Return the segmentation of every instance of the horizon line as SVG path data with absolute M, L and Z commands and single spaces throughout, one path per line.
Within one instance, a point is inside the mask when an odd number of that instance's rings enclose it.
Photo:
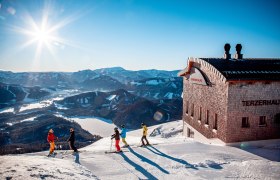
M 111 67 L 107 67 L 92 69 L 84 69 L 73 71 L 50 71 L 52 70 L 48 71 L 18 71 L 8 70 L 0 69 L 0 72 L 4 72 L 21 73 L 71 73 L 83 71 L 89 70 L 92 71 L 104 69 L 105 69 L 122 68 L 123 70 L 130 71 L 143 71 L 150 70 L 167 71 L 179 71 L 183 69 L 165 70 L 167 69 L 154 69 L 156 68 L 148 69 L 142 69 L 134 70 L 126 69 L 120 66 L 113 66 Z

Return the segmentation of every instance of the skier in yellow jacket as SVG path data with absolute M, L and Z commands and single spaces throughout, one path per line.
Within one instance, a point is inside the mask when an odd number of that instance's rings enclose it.
M 143 129 L 143 134 L 141 139 L 142 143 L 141 147 L 142 146 L 150 145 L 148 141 L 146 135 L 147 137 L 148 132 L 147 134 L 148 129 L 146 125 L 143 123 L 142 122 L 141 126 Z M 146 141 L 146 145 L 144 142 L 144 138 Z

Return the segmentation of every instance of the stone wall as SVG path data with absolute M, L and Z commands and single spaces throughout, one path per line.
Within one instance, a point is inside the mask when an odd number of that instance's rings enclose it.
M 274 119 L 275 115 L 280 112 L 280 105 L 275 102 L 280 100 L 280 82 L 250 82 L 232 81 L 228 82 L 221 73 L 210 64 L 203 60 L 195 58 L 197 59 L 189 59 L 194 62 L 193 67 L 200 69 L 211 84 L 207 86 L 192 83 L 188 80 L 189 74 L 184 79 L 184 86 L 183 90 L 184 94 L 183 101 L 183 120 L 197 131 L 209 139 L 214 138 L 218 138 L 226 143 L 280 138 L 280 125 L 275 124 Z M 242 127 L 242 117 L 249 117 L 249 127 L 246 128 Z M 266 126 L 260 126 L 259 122 L 260 116 L 266 116 Z M 206 110 L 209 110 L 209 123 L 206 125 Z M 214 129 L 214 124 L 215 114 L 217 114 L 217 130 Z M 202 108 L 201 119 L 199 119 L 199 111 L 200 107 Z M 192 104 L 194 104 L 194 112 L 193 116 L 191 115 L 192 109 Z M 269 101 L 275 99 L 274 104 Z M 186 113 L 187 107 L 188 105 L 188 113 Z M 185 129 L 184 132 L 188 132 Z
M 183 118 L 185 122 L 186 122 L 206 137 L 209 138 L 218 138 L 225 142 L 226 142 L 226 118 L 227 110 L 226 112 L 227 99 L 227 95 L 228 87 L 224 79 L 221 78 L 221 74 L 213 67 L 207 63 L 202 60 L 198 59 L 193 59 L 194 62 L 193 67 L 197 67 L 205 74 L 207 79 L 211 82 L 211 86 L 206 86 L 195 84 L 190 83 L 187 79 L 189 77 L 184 77 L 184 85 L 183 92 L 184 90 L 183 112 Z M 217 114 L 217 119 L 218 121 L 217 126 L 217 130 L 214 130 L 214 122 L 215 114 Z M 206 110 L 209 110 L 209 125 L 205 124 L 206 120 Z M 202 107 L 201 120 L 199 120 L 199 107 Z M 191 117 L 192 105 L 194 103 L 194 115 Z M 188 113 L 186 113 L 187 104 L 188 102 Z
M 243 141 L 260 140 L 278 138 L 280 138 L 280 126 L 274 123 L 274 119 L 275 115 L 280 112 L 280 106 L 279 102 L 280 98 L 280 82 L 273 82 L 269 83 L 265 82 L 230 82 L 228 90 L 228 113 L 227 120 L 228 118 L 227 131 L 227 142 L 236 142 Z M 249 127 L 246 128 L 242 127 L 242 117 L 249 117 Z M 260 127 L 259 122 L 260 116 L 266 116 L 266 125 Z M 278 100 L 278 102 L 274 101 L 273 105 L 269 100 Z M 268 100 L 270 103 L 267 103 Z

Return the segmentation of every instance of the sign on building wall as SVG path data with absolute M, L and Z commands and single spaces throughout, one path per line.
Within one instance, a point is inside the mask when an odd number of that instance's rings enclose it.
M 276 100 L 278 99 L 274 100 L 254 100 L 242 101 L 243 106 L 261 106 L 276 105 L 280 105 L 280 99 Z
M 207 85 L 208 85 L 207 82 L 207 81 L 204 77 L 200 70 L 194 67 L 192 67 L 191 70 L 189 78 L 189 80 L 192 84 Z

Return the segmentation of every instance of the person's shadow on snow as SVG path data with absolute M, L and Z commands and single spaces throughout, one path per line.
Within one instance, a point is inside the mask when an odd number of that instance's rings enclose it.
M 154 180 L 158 179 L 150 173 L 145 169 L 128 158 L 124 153 L 120 153 L 120 154 L 127 163 L 128 163 L 136 169 L 136 170 L 140 172 L 145 176 L 146 176 L 146 178 L 153 180 Z M 138 178 L 140 179 L 139 176 Z
M 140 159 L 144 162 L 145 162 L 157 168 L 161 171 L 166 174 L 170 174 L 169 173 L 168 171 L 164 169 L 160 166 L 154 162 L 143 156 L 134 151 L 131 147 L 128 147 L 129 151 L 134 155 Z
M 156 154 L 163 157 L 170 159 L 181 164 L 185 165 L 185 168 L 191 168 L 197 170 L 199 169 L 197 168 L 192 164 L 191 164 L 186 161 L 182 159 L 176 158 L 168 155 L 162 152 L 153 146 L 146 146 L 148 150 L 149 150 L 155 154 Z

